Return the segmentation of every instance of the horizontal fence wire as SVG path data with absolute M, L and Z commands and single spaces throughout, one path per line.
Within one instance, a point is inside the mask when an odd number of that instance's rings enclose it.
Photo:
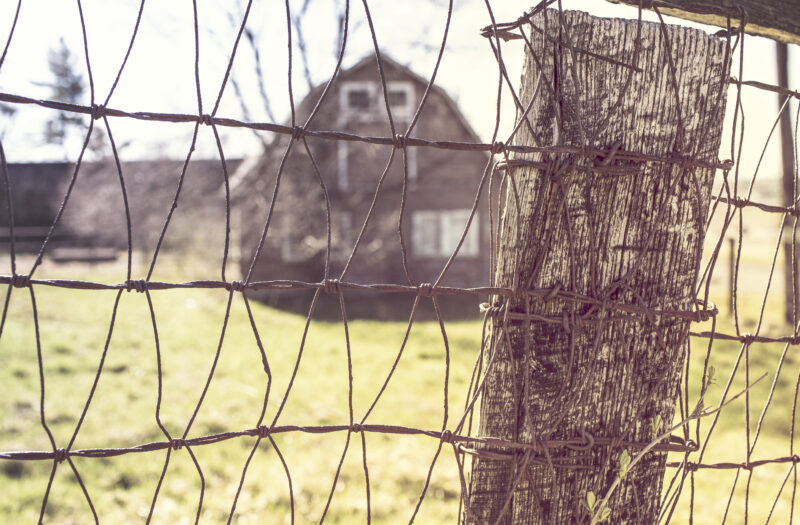
M 528 114 L 535 101 L 524 100 L 504 69 L 502 46 L 527 45 L 539 37 L 564 50 L 619 67 L 625 76 L 643 72 L 637 64 L 638 49 L 623 61 L 572 43 L 566 33 L 555 38 L 534 22 L 550 7 L 561 20 L 562 2 L 545 0 L 513 22 L 497 23 L 487 2 L 489 25 L 480 31 L 498 62 L 498 89 L 508 89 L 520 119 L 507 140 L 498 140 L 499 112 L 491 141 L 485 143 L 422 139 L 413 135 L 433 88 L 444 55 L 453 4 L 448 5 L 444 36 L 436 46 L 437 63 L 413 115 L 407 123 L 393 118 L 382 57 L 367 1 L 363 3 L 377 59 L 376 73 L 382 88 L 390 136 L 361 135 L 345 130 L 320 130 L 315 119 L 341 74 L 351 21 L 350 2 L 346 2 L 336 67 L 308 115 L 296 109 L 290 79 L 291 119 L 286 125 L 216 116 L 243 36 L 252 38 L 247 27 L 252 0 L 246 3 L 221 81 L 210 114 L 200 87 L 197 1 L 193 1 L 197 114 L 122 111 L 108 106 L 137 40 L 144 0 L 115 81 L 105 98 L 95 91 L 82 3 L 78 1 L 91 101 L 87 106 L 0 92 L 0 101 L 13 107 L 35 105 L 51 111 L 90 116 L 87 133 L 59 208 L 29 270 L 23 272 L 16 242 L 9 162 L 0 137 L 0 159 L 8 216 L 10 272 L 0 277 L 7 287 L 0 326 L 0 337 L 16 322 L 9 310 L 27 295 L 33 312 L 25 327 L 34 333 L 41 427 L 51 450 L 0 450 L 0 465 L 4 461 L 52 462 L 38 510 L 39 521 L 45 521 L 58 483 L 56 473 L 66 462 L 96 523 L 101 521 L 91 484 L 80 475 L 84 465 L 73 458 L 109 458 L 130 454 L 163 465 L 145 517 L 148 523 L 157 513 L 160 492 L 168 478 L 172 452 L 187 451 L 201 484 L 197 507 L 184 511 L 201 521 L 208 473 L 195 451 L 250 437 L 250 455 L 238 471 L 235 494 L 227 512 L 228 523 L 237 516 L 240 495 L 248 490 L 247 476 L 254 457 L 268 454 L 282 466 L 288 495 L 288 518 L 294 524 L 301 501 L 292 488 L 298 477 L 284 457 L 290 444 L 277 445 L 276 436 L 345 434 L 344 446 L 331 453 L 337 465 L 331 485 L 319 498 L 325 503 L 318 522 L 328 518 L 353 441 L 360 442 L 367 524 L 375 513 L 366 444 L 380 435 L 392 440 L 404 435 L 427 438 L 433 457 L 407 513 L 413 523 L 428 495 L 434 470 L 444 450 L 452 450 L 457 467 L 459 517 L 468 522 L 470 462 L 477 458 L 507 462 L 522 473 L 528 465 L 581 471 L 596 469 L 591 459 L 598 454 L 660 454 L 669 470 L 658 511 L 659 522 L 672 522 L 680 501 L 694 517 L 698 486 L 716 483 L 714 477 L 701 477 L 704 470 L 737 471 L 725 507 L 749 504 L 753 472 L 779 465 L 791 466 L 772 501 L 773 508 L 791 492 L 788 514 L 794 516 L 798 456 L 794 451 L 794 427 L 800 372 L 787 389 L 779 380 L 795 362 L 788 356 L 800 342 L 800 321 L 796 309 L 791 314 L 791 334 L 766 335 L 767 298 L 785 237 L 791 232 L 788 260 L 792 282 L 797 283 L 796 242 L 798 207 L 796 160 L 791 204 L 765 204 L 752 199 L 758 168 L 746 192 L 741 172 L 744 131 L 741 101 L 743 87 L 781 95 L 787 100 L 800 99 L 799 92 L 755 80 L 741 80 L 744 63 L 725 83 L 736 88 L 729 160 L 706 161 L 689 154 L 651 155 L 614 145 L 520 145 L 520 130 L 532 125 Z M 711 170 L 722 183 L 716 185 L 707 222 L 722 225 L 709 240 L 696 289 L 697 300 L 687 309 L 653 306 L 632 292 L 590 295 L 557 284 L 549 287 L 497 286 L 493 274 L 486 286 L 450 287 L 445 279 L 458 261 L 483 194 L 492 237 L 488 256 L 494 264 L 500 255 L 500 223 L 514 197 L 518 170 L 536 169 L 550 177 L 555 187 L 583 177 L 634 177 L 645 163 L 667 165 L 694 174 L 697 169 Z M 652 330 L 664 323 L 695 323 L 702 327 L 685 333 L 687 355 L 699 344 L 704 348 L 703 369 L 697 370 L 686 357 L 675 418 L 683 423 L 655 441 L 641 441 L 586 431 L 568 438 L 538 437 L 528 440 L 482 435 L 477 430 L 478 413 L 495 360 L 490 351 L 493 337 L 519 327 L 560 326 L 566 335 L 585 327 L 599 330 L 625 322 L 635 323 L 638 331 Z M 459 240 L 434 282 L 418 283 L 412 278 L 402 216 L 407 213 L 405 197 L 397 207 L 397 228 L 406 283 L 361 283 L 353 268 L 393 161 L 402 164 L 404 193 L 409 183 L 408 147 L 423 147 L 460 154 L 468 152 L 489 153 L 482 179 Z M 84 158 L 96 125 L 108 137 L 124 206 L 127 250 L 126 279 L 116 283 L 38 276 L 66 210 L 72 208 L 73 189 L 86 168 Z M 117 324 L 123 291 L 143 294 L 155 345 L 157 403 L 153 416 L 163 440 L 118 447 L 75 448 L 86 415 L 104 400 L 96 395 L 99 382 L 108 375 L 105 362 Z M 48 288 L 116 293 L 105 343 L 88 396 L 67 442 L 57 441 L 45 411 L 46 360 L 40 328 L 49 321 L 36 310 L 41 291 Z M 133 278 L 134 243 L 127 191 L 131 181 L 118 154 L 112 131 L 115 118 L 194 125 L 191 144 L 143 278 Z M 165 282 L 152 278 L 180 200 L 201 125 L 210 128 L 217 144 L 225 194 L 225 231 L 221 264 L 213 279 Z M 178 314 L 157 311 L 152 295 L 163 290 L 225 290 L 227 301 L 214 356 L 189 420 L 178 434 L 166 429 L 162 395 L 166 363 L 158 328 L 162 317 Z M 275 210 L 280 185 L 294 176 L 285 165 L 292 150 L 308 159 L 324 195 L 326 244 L 322 279 L 317 282 L 292 279 L 258 280 L 256 267 L 276 229 Z M 240 279 L 230 279 L 232 203 L 229 168 L 218 128 L 240 128 L 276 134 L 281 161 L 271 168 L 272 198 L 263 214 L 258 247 Z M 217 371 L 227 333 L 234 297 L 242 300 L 264 370 L 265 394 L 254 426 L 196 436 L 193 428 Z M 422 303 L 431 306 L 442 335 L 444 375 L 440 426 L 366 423 L 394 376 Z M 323 294 L 336 299 L 344 335 L 347 409 L 340 424 L 285 424 L 281 420 L 298 375 L 312 373 L 299 366 L 309 344 L 306 337 Z M 309 147 L 310 139 L 392 147 L 392 151 L 374 189 L 372 203 L 338 277 L 332 270 L 330 170 Z M 403 294 L 413 297 L 409 320 L 395 360 L 365 414 L 357 414 L 354 402 L 354 359 L 346 301 L 359 294 L 374 297 Z M 300 291 L 312 293 L 295 361 L 283 392 L 276 394 L 270 360 L 274 355 L 264 342 L 269 327 L 260 326 L 251 303 L 259 292 L 289 294 Z M 781 215 L 782 221 L 772 257 L 764 272 L 768 279 L 753 333 L 743 331 L 740 268 L 746 255 L 743 210 Z M 484 329 L 462 411 L 452 415 L 449 406 L 453 347 L 439 300 L 445 297 L 458 297 L 483 314 Z M 746 443 L 746 454 L 728 461 L 703 461 L 707 455 L 718 455 L 711 437 L 743 377 L 744 418 L 739 423 L 739 438 Z M 745 11 L 695 3 L 648 1 L 639 4 L 639 25 L 644 9 L 674 8 L 724 17 L 728 27 L 716 36 L 726 42 L 729 59 L 744 47 Z M 754 453 L 771 404 L 787 392 L 794 396 L 784 450 L 762 458 Z M 783 353 L 768 356 L 772 372 L 766 400 L 756 421 L 751 418 L 753 345 L 783 343 Z M 731 255 L 731 322 L 726 322 L 711 295 L 713 273 L 723 259 L 724 240 L 734 229 L 737 252 Z M 726 340 L 739 349 L 714 411 L 704 411 L 703 400 L 711 385 L 710 356 L 732 351 Z M 560 315 L 547 315 L 514 307 L 521 300 L 564 306 Z M 0 72 L 7 54 L 13 53 L 20 0 L 0 62 Z M 509 500 L 521 481 L 519 474 L 504 491 Z M 292 39 L 293 7 L 286 3 L 286 20 Z M 494 180 L 501 180 L 502 195 L 492 195 Z M 289 42 L 289 62 L 298 61 Z M 269 403 L 278 405 L 271 417 L 267 417 Z M 784 102 L 779 113 L 789 113 L 789 102 Z M 505 523 L 506 507 L 496 523 Z

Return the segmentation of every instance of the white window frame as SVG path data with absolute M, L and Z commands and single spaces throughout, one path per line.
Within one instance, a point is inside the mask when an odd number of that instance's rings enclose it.
M 407 153 L 408 173 L 408 179 L 409 185 L 415 185 L 418 179 L 418 164 L 417 160 L 418 156 L 418 148 L 416 147 L 407 146 L 406 149 Z
M 445 258 L 450 257 L 458 244 L 470 214 L 471 209 L 452 209 L 450 210 L 419 210 L 412 213 L 412 245 L 414 255 L 421 258 Z M 480 249 L 480 226 L 479 215 L 476 211 L 458 255 L 464 258 L 473 258 L 478 257 Z
M 349 151 L 348 146 L 348 142 L 340 140 L 337 143 L 337 159 L 338 175 L 337 180 L 339 189 L 348 189 L 349 185 L 349 176 L 348 155 Z
M 403 106 L 398 106 L 392 107 L 390 104 L 393 118 L 401 120 L 410 121 L 413 115 L 416 102 L 415 97 L 415 91 L 413 83 L 409 81 L 391 81 L 387 83 L 387 99 L 388 97 L 388 92 L 395 91 L 401 91 L 405 93 L 406 97 L 406 104 Z
M 412 253 L 416 256 L 421 258 L 426 257 L 438 257 L 440 245 L 440 229 L 439 212 L 432 210 L 421 210 L 412 212 Z
M 373 82 L 365 81 L 348 81 L 343 83 L 340 89 L 340 110 L 339 114 L 341 120 L 369 120 L 373 118 L 376 90 L 376 86 Z M 368 92 L 369 102 L 367 109 L 359 108 L 351 108 L 349 105 L 349 94 L 353 91 L 364 91 Z
M 349 257 L 354 240 L 352 228 L 352 213 L 348 211 L 331 212 L 332 230 L 331 260 L 344 261 Z
M 441 252 L 443 256 L 450 256 L 457 246 L 467 224 L 471 211 L 469 208 L 443 211 L 440 216 Z M 478 214 L 476 211 L 458 254 L 465 257 L 477 257 L 479 250 L 479 219 Z
M 292 235 L 292 221 L 288 215 L 279 215 L 275 217 L 278 221 L 280 236 L 280 250 L 282 262 L 290 263 L 305 262 L 307 258 L 300 247 L 300 243 L 293 242 Z

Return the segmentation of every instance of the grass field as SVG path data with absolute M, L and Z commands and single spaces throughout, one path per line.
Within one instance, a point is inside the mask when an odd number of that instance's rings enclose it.
M 122 296 L 114 332 L 95 398 L 73 448 L 119 447 L 164 440 L 156 422 L 156 354 L 145 296 L 133 292 Z M 36 286 L 46 387 L 46 418 L 59 446 L 68 442 L 93 381 L 106 337 L 115 292 L 78 292 Z M 225 290 L 178 290 L 152 293 L 161 344 L 163 375 L 162 422 L 173 436 L 180 436 L 191 416 L 211 366 L 220 334 L 227 298 Z M 214 379 L 189 436 L 255 427 L 268 382 L 241 297 L 236 296 Z M 39 419 L 39 380 L 28 290 L 15 291 L 0 351 L 0 384 L 6 385 L 0 403 L 0 441 L 3 450 L 46 450 L 51 447 Z M 368 421 L 441 429 L 443 414 L 444 344 L 438 323 L 415 323 L 396 375 Z M 297 378 L 279 423 L 305 425 L 346 424 L 348 420 L 346 349 L 342 323 L 312 322 Z M 430 438 L 370 436 L 367 441 L 372 495 L 372 517 L 377 524 L 407 520 L 418 498 L 438 442 Z M 120 523 L 146 516 L 165 456 L 164 451 L 105 459 L 74 459 L 101 517 L 107 522 Z M 344 433 L 317 435 L 291 433 L 275 437 L 291 470 L 298 523 L 317 522 L 321 514 L 346 437 Z M 357 417 L 366 411 L 396 357 L 407 324 L 354 321 L 350 326 L 354 384 L 354 409 Z M 206 480 L 202 522 L 225 521 L 245 460 L 255 440 L 247 437 L 194 449 Z M 281 523 L 289 519 L 287 481 L 281 465 L 265 443 L 253 461 L 238 508 L 241 523 Z M 305 319 L 252 303 L 253 311 L 274 378 L 266 423 L 275 414 L 296 360 Z M 0 500 L 0 521 L 36 522 L 51 462 L 4 462 L 0 465 L 4 495 Z M 157 504 L 154 523 L 192 523 L 200 492 L 200 479 L 188 454 L 183 450 L 174 454 Z M 328 517 L 331 524 L 364 522 L 366 502 L 361 463 L 361 440 L 353 439 Z M 450 409 L 462 406 L 470 371 L 477 355 L 480 326 L 477 322 L 449 322 L 446 329 L 451 352 Z M 456 521 L 458 478 L 451 452 L 441 456 L 418 521 L 424 523 Z M 92 517 L 66 462 L 58 470 L 48 506 L 48 522 L 85 523 Z
M 152 326 L 144 294 L 123 293 L 103 369 L 94 399 L 72 449 L 131 446 L 165 439 L 156 422 L 157 365 Z M 102 355 L 116 292 L 77 291 L 35 286 L 44 367 L 46 420 L 60 448 L 68 443 L 89 392 Z M 153 291 L 163 369 L 161 420 L 173 437 L 180 437 L 190 419 L 212 365 L 220 338 L 228 294 L 223 289 Z M 190 437 L 255 427 L 261 410 L 267 379 L 241 296 L 235 295 L 214 378 L 190 432 Z M 50 443 L 39 418 L 40 384 L 29 291 L 15 289 L 0 347 L 0 450 L 50 450 Z M 397 371 L 368 422 L 403 425 L 434 430 L 442 426 L 445 346 L 438 322 L 415 322 Z M 348 424 L 346 345 L 342 322 L 312 322 L 296 380 L 278 423 L 305 425 Z M 710 355 L 718 380 L 708 393 L 706 406 L 716 405 L 735 366 L 731 394 L 745 388 L 745 360 L 752 380 L 767 371 L 769 377 L 722 413 L 703 461 L 744 461 L 748 444 L 744 415 L 749 404 L 751 442 L 773 380 L 783 344 L 752 344 L 736 366 L 741 344 L 717 340 Z M 366 437 L 373 523 L 408 523 L 439 442 L 430 438 L 371 434 Z M 141 522 L 146 518 L 167 452 L 159 451 L 99 459 L 73 458 L 103 523 Z M 291 473 L 297 523 L 317 523 L 321 517 L 346 437 L 344 432 L 321 435 L 293 432 L 274 437 Z M 353 402 L 356 419 L 367 410 L 396 358 L 406 327 L 406 322 L 352 321 L 349 326 L 353 372 Z M 237 508 L 238 523 L 288 523 L 290 519 L 288 481 L 273 449 L 264 441 L 252 461 Z M 225 522 L 242 470 L 255 438 L 242 437 L 193 449 L 206 482 L 200 523 Z M 305 318 L 251 303 L 273 376 L 266 421 L 270 422 L 281 402 L 298 355 Z M 0 523 L 36 523 L 52 462 L 0 461 Z M 790 455 L 789 434 L 798 369 L 797 347 L 789 348 L 752 460 Z M 152 523 L 193 523 L 200 495 L 200 477 L 186 449 L 172 452 Z M 451 362 L 449 390 L 450 427 L 460 417 L 471 371 L 479 350 L 481 323 L 476 321 L 445 322 Z M 366 502 L 360 438 L 354 436 L 336 487 L 326 523 L 366 523 Z M 746 523 L 764 523 L 772 510 L 771 523 L 788 523 L 793 477 L 789 477 L 775 510 L 770 508 L 791 465 L 784 464 L 753 469 Z M 459 480 L 452 451 L 445 449 L 439 458 L 416 523 L 455 523 L 458 511 Z M 748 247 L 741 271 L 740 323 L 744 332 L 754 332 L 770 259 L 769 247 L 776 224 L 764 223 L 769 234 L 763 244 Z M 737 470 L 702 470 L 695 475 L 694 523 L 720 523 Z M 61 464 L 56 474 L 44 521 L 51 523 L 89 523 L 93 517 L 67 463 Z M 125 274 L 121 267 L 44 267 L 41 275 L 121 282 Z M 761 334 L 786 336 L 791 330 L 780 321 L 780 287 L 772 287 Z M 739 471 L 736 492 L 725 523 L 744 523 L 748 471 Z M 704 339 L 693 339 L 690 386 L 697 386 L 706 351 Z M 156 280 L 179 280 L 214 274 L 170 265 Z M 724 304 L 727 263 L 719 262 L 711 295 Z M 692 489 L 688 481 L 673 523 L 688 523 L 688 498 Z M 732 319 L 723 305 L 717 330 L 733 334 Z M 703 437 L 711 421 L 700 423 Z

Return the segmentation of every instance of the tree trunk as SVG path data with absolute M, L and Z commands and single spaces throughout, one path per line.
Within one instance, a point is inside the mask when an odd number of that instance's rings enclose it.
M 784 270 L 785 318 L 786 322 L 794 326 L 797 321 L 796 317 L 800 312 L 800 295 L 798 295 L 798 281 L 797 270 L 792 253 L 792 245 L 795 241 L 794 220 L 788 222 L 784 228 L 784 239 L 783 243 L 784 255 Z M 790 114 L 790 108 L 786 107 L 780 116 L 780 127 L 782 162 L 782 177 L 783 199 L 785 206 L 793 206 L 795 199 L 794 153 Z M 788 89 L 788 46 L 784 43 L 776 43 L 776 50 L 778 81 L 778 86 Z M 778 109 L 782 108 L 787 100 L 787 95 L 778 93 Z
M 693 29 L 642 23 L 637 55 L 637 22 L 595 18 L 580 12 L 565 12 L 560 25 L 558 11 L 546 11 L 533 18 L 521 87 L 523 105 L 536 97 L 514 143 L 532 146 L 577 146 L 569 153 L 516 154 L 510 161 L 496 272 L 497 286 L 521 291 L 512 298 L 496 298 L 479 426 L 480 435 L 533 444 L 549 439 L 608 438 L 613 446 L 595 444 L 585 450 L 550 448 L 531 457 L 516 453 L 508 460 L 480 453 L 473 462 L 464 523 L 562 524 L 589 523 L 589 512 L 578 503 L 592 490 L 599 502 L 616 476 L 623 442 L 651 442 L 658 419 L 663 430 L 673 419 L 689 321 L 676 312 L 692 313 L 714 169 L 697 164 L 717 162 L 730 66 L 725 42 Z M 644 524 L 656 522 L 666 453 L 650 453 L 627 475 L 610 500 L 610 523 Z M 557 289 L 547 298 L 530 290 Z M 596 155 L 580 148 L 584 146 L 610 152 Z
M 731 25 L 735 27 L 739 25 L 738 19 L 740 6 L 745 12 L 748 18 L 745 28 L 746 33 L 762 36 L 786 43 L 800 44 L 800 0 L 680 0 L 678 1 L 662 2 L 659 8 L 662 13 L 706 24 L 716 25 L 723 28 L 727 27 L 727 17 L 723 15 L 723 11 L 732 14 Z M 621 2 L 635 7 L 640 5 L 640 0 L 606 0 L 613 3 Z

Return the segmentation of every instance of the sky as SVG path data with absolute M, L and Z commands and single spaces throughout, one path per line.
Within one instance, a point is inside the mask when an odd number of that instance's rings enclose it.
M 83 10 L 96 103 L 106 99 L 128 46 L 141 1 L 134 0 L 23 0 L 18 23 L 5 60 L 0 69 L 0 92 L 49 99 L 47 56 L 62 38 L 75 55 L 75 68 L 88 78 L 78 6 Z M 124 110 L 197 114 L 193 5 L 191 0 L 145 1 L 141 24 L 132 52 L 108 106 Z M 485 0 L 456 0 L 444 57 L 436 82 L 458 103 L 469 122 L 484 142 L 491 139 L 497 112 L 498 67 L 481 29 L 492 21 Z M 237 52 L 232 72 L 253 121 L 284 123 L 289 117 L 287 22 L 284 1 L 254 1 L 247 25 L 258 39 L 265 90 L 271 113 L 262 105 L 253 51 L 243 40 Z M 447 0 L 370 0 L 370 9 L 380 49 L 424 77 L 430 77 L 443 34 L 447 13 Z M 216 100 L 246 2 L 198 0 L 199 70 L 204 113 L 209 113 Z M 83 137 L 75 133 L 65 146 L 45 144 L 43 130 L 54 110 L 28 106 L 13 106 L 19 110 L 11 118 L 0 114 L 0 134 L 9 162 L 75 159 Z M 329 78 L 335 65 L 339 34 L 338 16 L 346 0 L 290 0 L 292 16 L 300 15 L 311 82 L 318 85 Z M 109 123 L 123 159 L 163 157 L 184 158 L 188 152 L 193 125 L 145 122 L 113 117 Z M 744 97 L 748 169 L 753 170 L 777 112 L 776 95 L 745 87 Z M 744 79 L 776 83 L 774 42 L 758 37 L 746 38 Z M 373 47 L 362 1 L 350 6 L 350 33 L 344 59 L 345 68 L 369 54 Z M 259 142 L 250 131 L 220 128 L 226 157 L 241 157 L 259 154 Z M 598 16 L 636 17 L 636 9 L 599 0 L 563 0 L 563 8 L 584 10 Z M 293 30 L 293 98 L 297 103 L 309 91 L 296 34 Z M 506 0 L 493 2 L 491 11 L 497 22 L 513 21 L 529 8 L 531 3 Z M 512 81 L 519 81 L 523 48 L 518 40 L 503 44 L 502 53 Z M 216 116 L 243 119 L 240 101 L 228 82 Z M 18 0 L 0 0 L 0 46 L 6 41 Z M 217 155 L 211 130 L 203 126 L 194 156 L 209 159 Z M 762 170 L 764 178 L 778 176 L 777 136 L 768 150 Z M 500 141 L 513 128 L 514 111 L 506 91 L 503 98 Z M 800 67 L 790 69 L 790 88 L 800 87 Z M 800 62 L 797 46 L 790 46 L 790 64 Z M 645 19 L 654 20 L 656 15 L 645 13 Z M 88 92 L 83 103 L 91 103 Z M 673 19 L 676 24 L 694 25 Z

